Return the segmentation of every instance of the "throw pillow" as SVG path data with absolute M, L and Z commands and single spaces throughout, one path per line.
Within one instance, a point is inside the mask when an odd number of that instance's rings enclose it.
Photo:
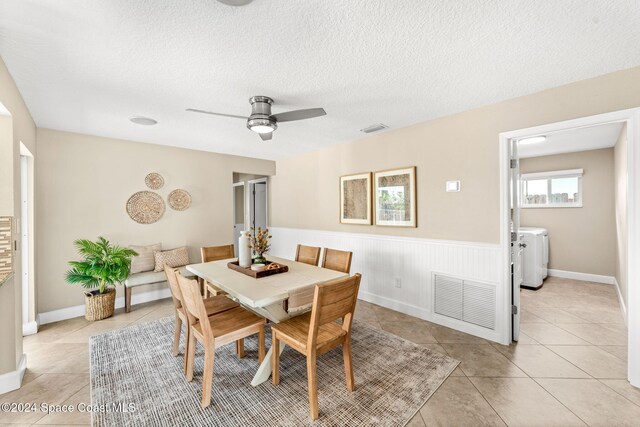
M 155 263 L 154 252 L 162 250 L 161 243 L 146 246 L 134 245 L 129 246 L 129 248 L 137 252 L 140 255 L 132 257 L 131 263 L 131 267 L 130 274 L 151 271 L 155 269 Z
M 164 265 L 165 263 L 171 267 L 180 267 L 189 264 L 188 250 L 186 246 L 174 249 L 165 251 L 154 251 L 155 265 L 154 271 L 157 272 L 164 271 Z

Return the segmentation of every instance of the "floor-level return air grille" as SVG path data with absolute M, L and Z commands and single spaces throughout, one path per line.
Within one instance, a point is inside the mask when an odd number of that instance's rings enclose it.
M 480 283 L 438 274 L 434 274 L 434 309 L 435 313 L 453 318 L 494 330 L 495 326 L 496 302 L 496 289 L 494 285 Z

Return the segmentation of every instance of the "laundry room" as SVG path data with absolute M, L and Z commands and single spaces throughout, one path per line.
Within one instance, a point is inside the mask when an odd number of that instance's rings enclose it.
M 614 285 L 621 299 L 625 295 L 624 267 L 626 240 L 626 127 L 624 123 L 608 123 L 595 126 L 578 128 L 547 135 L 539 135 L 518 141 L 520 209 L 520 242 L 523 249 L 522 268 L 522 287 L 531 290 L 541 290 L 547 277 L 553 277 Z

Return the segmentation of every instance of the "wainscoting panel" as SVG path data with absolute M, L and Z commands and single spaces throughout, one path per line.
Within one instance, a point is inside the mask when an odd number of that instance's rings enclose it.
M 495 329 L 491 330 L 463 321 L 434 314 L 433 273 L 496 286 L 494 306 L 502 299 L 506 288 L 502 285 L 501 248 L 498 244 L 460 242 L 325 231 L 272 227 L 272 247 L 270 254 L 290 259 L 294 258 L 297 243 L 351 251 L 354 253 L 351 272 L 363 274 L 360 292 L 361 299 L 494 341 L 499 341 L 504 328 L 509 326 L 502 323 L 500 314 L 496 312 Z

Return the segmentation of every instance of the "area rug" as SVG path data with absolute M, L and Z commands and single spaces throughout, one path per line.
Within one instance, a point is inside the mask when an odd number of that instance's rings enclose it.
M 257 368 L 257 338 L 245 339 L 246 357 L 238 360 L 233 343 L 216 351 L 212 403 L 204 410 L 200 406 L 203 365 L 203 350 L 199 344 L 196 356 L 194 382 L 188 383 L 183 374 L 183 357 L 172 357 L 173 316 L 155 321 L 118 330 L 92 337 L 90 343 L 92 422 L 95 426 L 299 426 L 404 426 L 458 365 L 458 361 L 362 323 L 353 322 L 352 344 L 356 389 L 352 394 L 346 390 L 342 353 L 339 347 L 319 357 L 317 370 L 320 419 L 314 422 L 309 417 L 305 357 L 287 347 L 281 357 L 281 383 L 276 387 L 268 381 L 254 388 L 250 383 Z M 270 348 L 270 330 L 267 328 L 267 348 Z

